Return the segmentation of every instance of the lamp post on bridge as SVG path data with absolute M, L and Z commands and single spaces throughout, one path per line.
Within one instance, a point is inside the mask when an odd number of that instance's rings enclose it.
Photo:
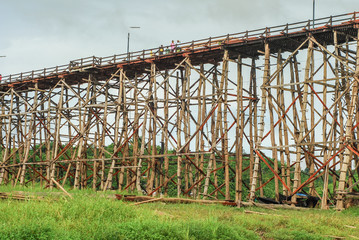
M 0 82 L 2 80 L 2 76 L 0 72 Z M 3 55 L 1 56 L 0 57 L 1 58 L 3 58 L 7 56 Z
M 313 30 L 315 27 L 315 0 L 313 0 Z
M 127 61 L 130 61 L 130 53 L 129 49 L 130 35 L 130 31 L 128 31 L 128 35 L 127 48 Z M 130 29 L 139 29 L 141 28 L 137 26 L 134 26 L 130 27 Z

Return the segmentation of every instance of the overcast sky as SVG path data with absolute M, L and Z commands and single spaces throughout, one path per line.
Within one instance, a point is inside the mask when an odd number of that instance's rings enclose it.
M 131 31 L 130 48 L 133 51 L 157 47 L 162 44 L 167 45 L 173 39 L 183 42 L 231 33 L 311 19 L 312 17 L 313 0 L 168 0 L 0 0 L 0 55 L 6 55 L 5 59 L 0 57 L 0 74 L 5 75 L 60 65 L 67 64 L 70 60 L 90 56 L 107 56 L 126 52 L 127 40 L 127 32 Z M 358 0 L 316 0 L 316 17 L 323 17 L 357 11 L 359 5 Z M 140 26 L 140 29 L 130 29 L 131 26 Z

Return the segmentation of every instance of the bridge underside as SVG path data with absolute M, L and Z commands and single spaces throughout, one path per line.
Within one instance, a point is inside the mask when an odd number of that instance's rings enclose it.
M 2 87 L 0 123 L 0 184 L 26 185 L 38 182 L 44 186 L 53 187 L 54 181 L 77 188 L 92 188 L 96 190 L 116 189 L 141 192 L 148 195 L 161 194 L 172 196 L 186 196 L 198 198 L 218 198 L 236 200 L 253 200 L 257 197 L 271 197 L 279 201 L 282 195 L 291 197 L 290 203 L 295 204 L 299 201 L 297 193 L 306 193 L 320 198 L 322 209 L 335 204 L 339 210 L 345 207 L 347 195 L 355 192 L 359 171 L 358 128 L 359 124 L 358 99 L 359 66 L 358 35 L 356 27 L 349 30 L 327 30 L 324 35 L 309 32 L 287 41 L 270 38 L 263 38 L 250 46 L 239 43 L 217 48 L 201 64 L 200 55 L 182 54 L 168 61 L 150 61 L 133 67 L 120 64 L 104 70 L 93 69 L 58 76 L 47 81 L 38 79 Z

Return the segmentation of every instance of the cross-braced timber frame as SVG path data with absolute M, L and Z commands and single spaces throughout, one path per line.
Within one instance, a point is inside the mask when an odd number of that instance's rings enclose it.
M 72 61 L 67 65 L 3 77 L 0 87 L 1 110 L 0 117 L 0 184 L 25 185 L 36 182 L 50 188 L 54 187 L 54 180 L 62 185 L 99 190 L 115 189 L 141 192 L 148 195 L 160 194 L 205 198 L 221 198 L 239 201 L 266 195 L 268 186 L 272 186 L 276 201 L 283 195 L 291 198 L 291 203 L 296 204 L 299 191 L 321 198 L 321 206 L 324 210 L 330 204 L 342 210 L 345 206 L 345 196 L 354 191 L 359 182 L 359 162 L 358 135 L 359 117 L 358 106 L 359 56 L 359 20 L 354 13 L 251 31 L 180 44 L 173 53 L 163 54 L 156 49 L 102 58 L 93 57 Z

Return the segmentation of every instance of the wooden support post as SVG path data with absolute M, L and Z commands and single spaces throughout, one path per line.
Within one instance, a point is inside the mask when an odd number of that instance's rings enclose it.
M 167 80 L 164 84 L 164 125 L 162 135 L 162 142 L 164 142 L 164 150 L 163 154 L 165 154 L 164 161 L 164 170 L 165 175 L 164 180 L 165 181 L 164 188 L 164 196 L 168 196 L 168 191 L 169 171 L 169 167 L 168 146 L 168 137 L 163 136 L 166 135 L 168 136 L 169 118 L 169 91 L 170 81 Z M 165 74 L 165 79 L 169 78 L 168 77 L 168 71 L 166 71 Z
M 285 166 L 285 149 L 282 145 L 286 145 L 283 140 L 284 140 L 283 125 L 285 128 L 288 124 L 284 124 L 280 121 L 279 123 L 278 130 L 280 158 L 281 167 L 280 170 L 281 174 L 281 178 L 285 181 L 286 177 Z M 284 92 L 283 88 L 282 87 L 277 89 L 277 98 L 278 104 L 280 108 L 283 111 L 285 109 Z M 281 70 L 278 75 L 277 78 L 277 85 L 279 86 L 283 86 L 284 82 L 284 80 L 283 71 Z M 282 55 L 278 54 L 277 64 L 277 68 L 282 65 Z M 287 189 L 282 184 L 282 193 L 283 195 L 287 195 Z M 283 121 L 286 121 L 285 117 Z
M 206 199 L 208 195 L 208 192 L 210 180 L 210 176 L 213 169 L 215 169 L 215 152 L 213 147 L 210 154 L 210 158 L 207 165 L 207 169 L 205 179 L 205 181 L 203 193 L 203 199 Z M 217 130 L 215 126 L 215 122 L 216 114 L 214 113 L 211 118 L 211 139 L 212 143 L 215 143 L 217 138 Z M 212 84 L 212 88 L 211 93 L 212 96 L 211 105 L 212 110 L 215 106 L 215 86 L 216 85 Z M 214 83 L 217 82 L 217 68 L 215 65 L 213 73 L 213 83 Z
M 254 158 L 255 158 L 254 154 L 255 144 L 257 140 L 257 102 L 258 104 L 257 97 L 257 89 L 256 68 L 256 63 L 255 58 L 252 58 L 252 62 L 250 76 L 250 85 L 251 85 L 250 89 L 251 97 L 255 98 L 257 100 L 251 101 L 250 102 L 250 112 L 249 116 L 250 120 L 250 158 L 249 169 L 250 183 L 252 183 L 253 178 Z
M 242 59 L 240 55 L 238 56 L 237 71 L 237 114 L 236 137 L 236 143 L 237 141 L 236 148 L 236 188 L 235 201 L 237 202 L 242 201 L 242 186 L 243 176 L 242 172 L 243 170 L 243 146 L 244 124 L 244 118 L 243 93 L 243 87 L 242 64 Z
M 229 106 L 228 103 L 228 61 L 229 57 L 228 52 L 229 51 L 225 50 L 223 61 L 222 72 L 221 82 L 220 86 L 220 90 L 223 90 L 222 96 L 220 97 L 219 104 L 223 102 L 223 118 L 224 136 L 223 147 L 222 145 L 224 157 L 225 171 L 225 196 L 226 200 L 230 200 L 230 183 L 229 168 L 228 143 L 228 119 L 227 114 Z
M 352 131 L 353 119 L 355 111 L 358 108 L 357 103 L 358 97 L 358 93 L 359 59 L 359 30 L 357 30 L 357 46 L 356 65 L 354 77 L 354 83 L 352 89 L 351 99 L 350 104 L 348 107 L 348 119 L 346 124 L 345 139 L 346 144 L 348 144 L 352 137 Z M 344 152 L 344 157 L 343 162 L 340 169 L 340 173 L 338 189 L 337 196 L 337 200 L 336 209 L 341 211 L 344 207 L 344 193 L 346 181 L 346 177 L 350 161 L 351 161 L 351 150 L 347 147 Z M 346 83 L 349 84 L 350 82 Z
M 199 168 L 201 169 L 202 173 L 200 172 L 198 172 L 198 176 L 202 179 L 205 177 L 203 173 L 204 173 L 205 154 L 204 155 L 205 147 L 205 137 L 204 128 L 202 128 L 200 142 L 200 152 L 202 153 L 200 156 L 200 163 Z M 201 115 L 202 114 L 201 120 L 203 121 L 206 117 L 206 110 L 207 100 L 205 96 L 206 96 L 206 80 L 202 78 L 202 97 L 201 95 L 202 101 Z M 201 186 L 201 181 L 198 185 L 198 198 L 200 198 Z M 209 164 L 209 159 L 208 162 Z
M 190 103 L 191 99 L 190 97 L 191 73 L 191 69 L 190 60 L 189 60 L 185 63 L 187 63 L 185 67 L 185 76 L 186 80 L 185 80 L 187 87 L 186 85 L 185 100 L 185 115 L 183 116 L 184 126 L 185 141 L 186 143 L 190 141 L 190 110 L 191 105 Z M 193 186 L 193 180 L 192 165 L 190 161 L 189 162 L 186 156 L 185 165 L 185 189 L 186 193 L 189 189 L 189 185 Z M 188 143 L 187 145 L 184 149 L 186 154 L 190 153 L 190 146 Z
M 31 112 L 32 112 L 31 117 L 29 130 L 27 134 L 27 136 L 25 140 L 25 155 L 23 160 L 23 164 L 21 168 L 20 184 L 23 185 L 25 184 L 26 162 L 28 161 L 30 149 L 31 142 L 32 138 L 36 136 L 36 134 L 35 113 L 36 109 L 32 109 Z M 33 107 L 37 105 L 38 93 L 38 84 L 36 81 L 35 86 L 35 91 Z
M 121 139 L 125 139 L 124 140 L 128 138 L 128 127 L 129 123 L 128 114 L 127 104 L 126 87 L 123 80 L 122 82 L 121 80 L 120 85 L 121 85 L 120 90 L 123 92 L 118 96 L 122 98 L 121 102 L 120 111 L 115 113 L 120 117 L 122 113 L 122 131 L 121 138 L 117 140 L 116 145 L 115 143 L 116 149 L 116 153 L 121 146 L 123 150 L 122 153 L 122 160 L 121 165 L 124 165 L 129 151 L 129 146 L 127 141 L 124 146 L 121 143 Z M 125 171 L 124 167 L 121 166 L 118 181 L 118 190 L 121 191 L 125 176 Z M 117 128 L 117 132 L 121 131 Z M 127 178 L 129 177 L 128 174 L 128 170 L 127 173 Z M 119 126 L 116 127 L 119 128 Z
M 321 201 L 321 209 L 328 209 L 327 201 L 328 199 L 328 194 L 329 174 L 329 166 L 328 164 L 325 168 L 325 172 L 324 176 L 323 193 Z M 326 80 L 327 78 L 327 72 L 328 62 L 327 55 L 324 51 L 323 54 L 323 79 Z M 328 117 L 324 116 L 323 120 L 323 124 L 322 128 L 323 128 L 322 132 L 323 138 L 323 142 L 327 141 L 327 118 Z M 323 102 L 326 106 L 327 102 L 327 86 L 325 83 L 323 86 Z M 323 151 L 323 162 L 326 162 L 328 159 L 328 148 L 326 145 Z M 323 108 L 323 115 L 327 115 L 325 113 L 325 108 Z
M 52 154 L 53 159 L 52 160 L 50 164 L 50 179 L 53 178 L 55 178 L 55 165 L 54 160 L 58 153 L 58 149 L 60 142 L 61 119 L 61 111 L 63 111 L 63 103 L 64 89 L 64 85 L 65 84 L 61 83 L 61 90 L 59 100 L 57 107 L 56 116 L 55 132 L 55 136 Z M 50 189 L 54 188 L 53 187 L 53 182 L 50 181 Z M 75 177 L 75 182 L 76 180 L 76 175 Z
M 176 92 L 178 101 L 177 108 L 177 149 L 178 151 L 181 147 L 181 135 L 182 131 L 181 128 L 182 124 L 182 120 L 184 113 L 184 100 L 182 100 L 183 95 L 184 97 L 186 83 L 185 85 L 183 82 L 183 78 L 180 79 L 182 79 L 181 84 L 182 82 L 182 94 L 180 98 L 179 91 L 180 91 L 179 84 L 179 76 L 177 71 L 176 84 Z M 177 152 L 177 196 L 180 197 L 181 193 L 181 186 L 182 182 L 181 173 L 182 157 L 180 152 Z M 182 69 L 181 71 L 181 77 L 183 74 Z
M 315 93 L 311 88 L 310 97 L 310 127 L 312 130 L 315 126 Z M 313 129 L 310 133 L 310 141 L 311 145 L 307 147 L 309 152 L 312 156 L 315 154 L 315 132 Z M 310 81 L 312 81 L 314 76 L 314 49 L 311 56 L 311 58 L 309 80 Z M 308 156 L 308 160 L 309 166 L 307 166 L 309 169 L 309 174 L 311 175 L 315 172 L 314 165 L 314 158 L 305 154 Z M 315 194 L 315 190 L 314 181 L 309 184 L 309 194 L 313 196 Z M 312 85 L 314 88 L 314 83 Z
M 272 151 L 272 159 L 274 163 L 274 171 L 277 172 L 278 172 L 278 160 L 277 147 L 275 134 L 274 121 L 273 109 L 272 104 L 269 104 L 269 109 L 268 107 L 269 112 L 270 122 L 270 126 L 271 144 L 273 148 Z M 279 201 L 279 187 L 278 178 L 274 178 L 275 184 L 275 200 L 278 201 Z M 281 50 L 279 50 L 277 60 L 277 71 L 280 71 L 280 66 L 278 60 L 282 59 L 281 58 Z M 271 93 L 271 88 L 267 89 L 268 93 L 268 99 L 272 97 L 273 96 Z M 278 78 L 280 75 L 281 74 L 278 74 Z
M 78 142 L 77 154 L 76 159 L 77 159 L 75 167 L 75 174 L 74 185 L 74 189 L 80 189 L 81 173 L 82 173 L 81 169 L 82 165 L 81 161 L 79 161 L 82 157 L 82 151 L 84 139 L 83 136 L 80 136 L 80 138 Z M 78 109 L 79 114 L 78 117 L 79 125 L 79 129 L 81 133 L 84 131 L 85 124 L 83 118 L 84 120 L 85 114 L 84 109 L 83 109 L 81 104 L 79 102 Z M 79 97 L 81 95 L 81 91 L 80 84 L 78 86 L 78 93 Z M 54 158 L 57 154 L 58 153 L 53 153 Z M 55 176 L 51 176 L 52 179 Z
M 140 191 L 140 181 L 136 181 L 139 179 L 138 173 L 141 173 L 138 170 L 139 158 L 138 160 L 139 150 L 138 151 L 139 144 L 139 140 L 138 127 L 139 123 L 138 102 L 138 94 L 135 89 L 133 89 L 134 112 L 133 129 L 134 133 L 135 131 L 133 138 L 133 146 L 134 166 L 137 166 L 134 170 L 136 174 L 135 175 L 133 179 L 135 183 L 135 188 L 139 193 Z M 138 77 L 139 76 L 135 75 L 134 82 L 135 86 L 139 85 L 138 84 Z
M 302 93 L 303 93 L 301 111 L 302 112 L 301 116 L 299 134 L 298 141 L 295 143 L 297 144 L 296 151 L 297 149 L 296 156 L 295 171 L 294 176 L 293 191 L 294 191 L 299 187 L 301 180 L 301 166 L 300 166 L 302 154 L 302 149 L 300 145 L 300 144 L 304 142 L 305 139 L 303 139 L 304 136 L 306 123 L 307 119 L 306 115 L 308 99 L 308 82 L 310 78 L 310 66 L 312 58 L 313 48 L 313 43 L 311 40 L 309 41 L 305 71 L 304 85 Z M 294 206 L 297 202 L 296 201 L 297 198 L 295 194 L 292 198 L 292 202 Z
M 120 142 L 119 137 L 119 128 L 121 113 L 121 109 L 123 109 L 123 80 L 124 82 L 123 76 L 124 74 L 122 68 L 120 72 L 119 85 L 117 103 L 116 113 L 115 118 L 115 123 L 114 144 L 114 153 L 112 157 L 113 157 L 110 168 L 108 174 L 106 182 L 104 186 L 104 191 L 111 189 L 112 187 L 114 169 L 116 162 L 116 154 L 119 147 Z M 106 126 L 106 121 L 104 121 L 103 128 L 103 132 L 105 132 Z M 105 111 L 104 115 L 107 115 L 107 105 L 106 103 Z M 106 92 L 106 102 L 107 104 L 108 93 L 108 89 Z M 105 143 L 103 138 L 103 144 Z
M 299 119 L 299 115 L 297 109 L 297 105 L 295 101 L 296 97 L 300 96 L 299 97 L 299 99 L 302 99 L 301 88 L 300 90 L 299 81 L 299 75 L 298 64 L 297 59 L 295 54 L 293 57 L 293 62 L 290 63 L 291 77 L 291 83 L 294 85 L 291 85 L 292 99 L 293 103 L 294 101 L 293 108 L 293 123 L 295 131 L 294 132 L 295 139 L 299 139 L 299 126 L 298 126 L 300 121 Z M 287 172 L 286 170 L 287 178 L 287 186 L 290 187 L 292 179 L 291 178 L 291 164 L 289 156 L 288 158 L 289 153 L 287 156 Z M 285 140 L 288 144 L 288 130 L 289 129 L 285 128 Z M 286 193 L 288 194 L 287 196 L 291 193 Z M 295 83 L 296 85 L 293 84 Z
M 151 170 L 147 184 L 147 193 L 152 192 L 152 191 L 154 187 L 154 183 L 156 172 L 156 162 L 157 148 L 156 137 L 157 133 L 156 122 L 155 118 L 153 116 L 157 116 L 157 101 L 156 96 L 157 96 L 156 92 L 153 92 L 153 88 L 156 87 L 156 67 L 154 63 L 152 63 L 151 66 L 151 73 L 150 77 L 149 92 L 148 91 L 150 103 L 148 103 L 149 109 L 153 114 L 151 118 L 150 122 L 152 122 L 152 132 L 151 136 L 152 140 L 152 146 L 151 155 L 152 155 L 150 164 Z
M 50 174 L 53 164 L 54 163 L 51 163 L 52 154 L 51 151 L 51 132 L 47 131 L 46 132 L 46 139 L 47 143 L 46 148 L 46 160 L 48 163 L 46 170 L 47 179 L 50 179 Z M 47 114 L 46 123 L 46 127 L 48 130 L 51 129 L 51 98 L 52 97 L 48 96 L 47 107 Z M 51 183 L 50 181 L 50 185 L 51 187 Z M 51 92 L 50 95 L 52 94 Z M 53 142 L 52 143 L 53 145 Z
M 14 92 L 13 88 L 11 88 L 10 97 L 10 105 L 8 121 L 6 136 L 6 144 L 4 149 L 3 156 L 2 164 L 5 164 L 5 162 L 9 154 L 9 149 L 11 136 L 12 122 L 12 117 L 14 98 Z M 0 177 L 0 185 L 3 181 L 5 172 L 5 167 L 1 168 Z
M 200 77 L 198 82 L 197 95 L 198 110 L 197 111 L 198 115 L 197 118 L 196 129 L 199 129 L 200 125 L 202 121 L 203 113 L 202 109 L 203 105 L 202 106 L 202 101 L 205 101 L 205 99 L 201 97 L 203 84 L 205 81 L 204 77 L 203 79 L 204 71 L 204 67 L 201 63 L 200 70 L 202 74 Z M 204 133 L 202 132 L 198 132 L 196 136 L 195 142 L 195 146 L 196 152 L 200 152 L 200 143 L 204 136 L 200 133 Z M 199 182 L 193 192 L 194 192 L 194 196 L 198 196 L 197 195 L 200 191 L 200 184 Z M 200 155 L 195 155 L 195 162 L 197 166 L 200 166 L 201 162 L 200 161 Z M 196 178 L 196 182 L 202 179 L 202 174 L 198 171 L 197 170 Z M 202 158 L 204 154 L 201 154 Z
M 3 128 L 5 133 L 6 131 L 6 125 L 4 121 L 4 117 L 0 117 L 0 130 L 1 128 L 0 135 L 0 145 L 1 143 L 2 147 L 0 147 L 0 153 L 3 158 L 5 151 L 5 150 L 7 146 L 6 145 L 3 141 L 4 139 L 3 134 L 3 130 L 2 130 Z M 0 170 L 0 185 L 3 184 L 7 184 L 8 180 L 8 173 L 5 169 L 5 167 L 1 167 Z M 1 110 L 2 115 L 4 115 L 5 111 L 5 107 L 2 103 Z M 0 102 L 4 102 L 4 98 L 1 98 Z M 4 164 L 3 160 L 1 160 L 0 164 Z
M 258 132 L 255 149 L 257 152 L 260 148 L 261 142 L 263 136 L 264 128 L 264 117 L 266 110 L 266 95 L 265 91 L 266 91 L 263 87 L 262 89 L 262 100 L 261 104 L 259 125 Z M 252 203 L 255 199 L 255 195 L 257 182 L 259 174 L 260 164 L 260 158 L 258 154 L 256 154 L 255 159 L 254 165 L 252 183 L 251 181 L 250 195 L 249 199 Z M 265 65 L 263 77 L 263 86 L 264 88 L 266 86 L 270 76 L 270 50 L 269 45 L 266 41 L 265 46 Z
M 103 121 L 102 125 L 100 129 L 102 130 L 101 133 L 101 137 L 99 137 L 99 144 L 100 150 L 99 148 L 100 153 L 98 154 L 100 155 L 99 157 L 101 160 L 101 180 L 100 189 L 104 191 L 107 190 L 107 186 L 106 185 L 107 179 L 105 178 L 106 174 L 105 169 L 105 149 L 104 147 L 106 143 L 106 135 L 105 126 L 107 125 L 108 105 L 108 88 L 109 87 L 105 86 L 105 103 L 104 110 Z M 121 68 L 120 75 L 124 74 L 123 73 L 122 70 Z

